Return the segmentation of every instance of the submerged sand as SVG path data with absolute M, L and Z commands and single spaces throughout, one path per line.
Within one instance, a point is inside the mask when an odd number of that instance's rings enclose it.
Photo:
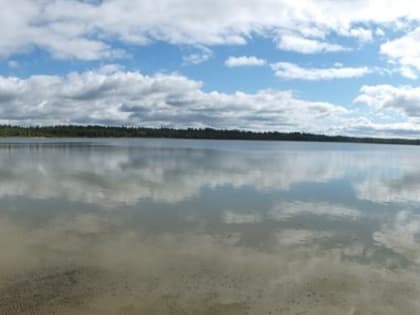
M 271 250 L 237 246 L 235 236 L 216 237 L 202 234 L 182 233 L 155 236 L 151 237 L 135 231 L 119 231 L 109 236 L 96 237 L 97 231 L 87 238 L 86 231 L 61 232 L 57 229 L 37 235 L 36 231 L 18 237 L 18 233 L 29 233 L 15 228 L 15 235 L 10 235 L 12 224 L 9 220 L 9 237 L 22 241 L 15 243 L 14 258 L 0 262 L 0 314 L 204 314 L 312 314 L 316 315 L 395 314 L 417 314 L 420 309 L 419 271 L 409 267 L 392 269 L 347 258 L 341 249 L 321 249 L 308 242 L 301 245 L 285 246 L 281 244 Z M 87 240 L 84 249 L 76 246 L 82 238 Z

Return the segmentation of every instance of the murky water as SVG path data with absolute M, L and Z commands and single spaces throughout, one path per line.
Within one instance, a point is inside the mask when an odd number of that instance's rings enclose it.
M 420 314 L 420 147 L 371 145 L 270 142 L 165 140 L 33 140 L 3 139 L 0 147 L 0 314 L 304 314 Z

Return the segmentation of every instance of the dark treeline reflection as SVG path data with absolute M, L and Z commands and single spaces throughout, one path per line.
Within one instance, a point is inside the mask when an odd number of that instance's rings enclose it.
M 420 164 L 418 147 L 352 144 L 321 144 L 317 143 L 135 139 L 3 139 L 0 143 L 0 290 L 0 314 L 315 314 L 417 314 L 420 310 L 420 210 Z

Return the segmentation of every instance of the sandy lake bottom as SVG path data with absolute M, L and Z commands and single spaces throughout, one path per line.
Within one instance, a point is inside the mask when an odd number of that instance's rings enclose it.
M 32 143 L 0 145 L 0 314 L 212 314 L 306 314 L 320 315 L 405 314 L 420 314 L 420 174 L 419 149 L 413 147 L 322 144 L 149 140 L 62 142 Z

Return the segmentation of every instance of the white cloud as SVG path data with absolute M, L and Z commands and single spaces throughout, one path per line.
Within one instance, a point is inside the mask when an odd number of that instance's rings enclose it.
M 37 1 L 21 0 L 16 2 L 12 2 L 5 0 L 0 0 L 0 27 L 2 30 L 0 37 L 0 56 L 8 56 L 14 53 L 29 50 L 36 46 L 46 50 L 55 58 L 92 60 L 104 58 L 117 58 L 126 55 L 122 50 L 113 48 L 102 39 L 98 37 L 94 36 L 94 28 L 93 21 L 81 21 L 80 19 L 84 13 L 88 13 L 90 5 L 75 1 Z M 66 13 L 67 17 L 60 16 L 59 12 Z
M 109 65 L 95 70 L 61 76 L 55 75 L 34 75 L 27 78 L 5 77 L 0 75 L 0 124 L 17 124 L 21 125 L 36 124 L 96 124 L 129 125 L 155 127 L 163 126 L 172 127 L 195 127 L 234 128 L 254 130 L 298 131 L 331 134 L 375 135 L 391 136 L 395 135 L 414 136 L 419 134 L 420 128 L 411 120 L 396 122 L 380 122 L 380 113 L 369 113 L 367 109 L 363 111 L 350 110 L 331 103 L 306 100 L 298 97 L 290 90 L 260 90 L 253 93 L 238 91 L 229 94 L 217 91 L 204 91 L 202 83 L 178 74 L 157 74 L 149 76 L 136 72 L 126 71 L 117 65 Z M 407 96 L 404 109 L 410 117 L 417 115 L 417 92 L 412 92 L 413 96 Z M 366 100 L 368 104 L 375 104 L 375 98 L 367 87 L 355 101 Z M 386 107 L 402 105 L 396 101 L 387 103 Z M 312 76 L 320 74 L 316 72 Z
M 399 70 L 402 76 L 406 78 L 414 80 L 418 78 L 418 76 L 416 72 L 412 67 L 408 66 L 401 66 Z
M 375 33 L 376 36 L 381 37 L 385 36 L 385 31 L 381 28 L 377 27 L 379 28 L 376 28 Z
M 348 35 L 356 38 L 361 42 L 368 42 L 372 40 L 373 36 L 372 31 L 369 29 L 358 27 L 360 28 L 354 28 L 349 30 Z
M 198 46 L 197 48 L 196 46 L 196 51 L 191 53 L 184 56 L 183 57 L 184 64 L 199 64 L 204 62 L 210 59 L 213 55 L 213 51 L 206 47 L 202 46 Z
M 413 79 L 417 79 L 417 74 L 416 72 L 420 71 L 420 49 L 419 45 L 420 39 L 420 26 L 414 30 L 408 33 L 401 37 L 387 42 L 381 45 L 380 50 L 381 53 L 388 57 L 390 62 L 396 63 L 400 65 L 400 70 L 402 75 L 408 78 Z
M 320 131 L 319 120 L 327 121 L 339 119 L 348 112 L 345 108 L 330 103 L 306 101 L 295 97 L 291 91 L 262 90 L 255 93 L 236 92 L 229 94 L 216 91 L 203 92 L 201 83 L 176 74 L 157 74 L 153 76 L 146 76 L 137 72 L 127 72 L 114 66 L 92 71 L 77 73 L 71 73 L 65 76 L 34 76 L 24 79 L 12 77 L 0 77 L 0 114 L 2 123 L 31 124 L 51 124 L 70 123 L 129 124 L 146 126 L 201 127 L 261 129 Z
M 258 58 L 254 56 L 241 56 L 237 57 L 231 56 L 225 61 L 225 65 L 228 67 L 232 67 L 253 66 L 262 66 L 266 64 L 266 60 Z
M 298 52 L 301 53 L 308 54 L 324 52 L 335 52 L 344 51 L 348 49 L 340 45 L 323 42 L 316 39 L 310 39 L 302 37 L 298 35 L 288 35 L 284 35 L 279 38 L 277 42 L 278 48 L 285 50 Z
M 340 45 L 327 43 L 329 36 L 335 34 L 342 37 L 355 37 L 362 42 L 370 40 L 375 30 L 392 25 L 401 26 L 401 30 L 412 22 L 420 20 L 419 6 L 411 0 L 403 0 L 396 2 L 390 2 L 385 6 L 378 0 L 335 1 L 321 0 L 293 1 L 283 0 L 217 0 L 209 2 L 196 2 L 188 0 L 136 1 L 127 0 L 109 1 L 45 0 L 41 1 L 25 0 L 14 1 L 0 0 L 0 30 L 0 55 L 5 56 L 39 47 L 47 51 L 57 58 L 73 58 L 89 60 L 124 56 L 124 52 L 114 48 L 112 43 L 116 41 L 138 45 L 144 45 L 156 40 L 176 44 L 199 45 L 205 46 L 227 44 L 232 45 L 245 44 L 251 37 L 261 35 L 275 40 L 279 38 L 279 46 L 284 49 L 306 52 L 336 51 L 344 49 Z
M 415 122 L 411 120 L 400 122 L 385 122 L 381 121 L 385 113 L 379 112 L 365 116 L 376 116 L 379 121 L 372 120 L 365 117 L 360 117 L 351 122 L 348 122 L 346 130 L 351 135 L 358 136 L 382 137 L 387 138 L 393 137 L 414 138 L 418 138 L 420 134 L 420 125 Z M 395 121 L 395 116 L 394 119 L 390 118 Z
M 409 117 L 416 118 L 420 118 L 420 87 L 415 87 L 405 86 L 397 87 L 390 85 L 378 85 L 374 86 L 363 86 L 360 90 L 359 96 L 353 102 L 361 103 L 379 109 L 386 109 L 397 110 L 403 113 Z
M 271 66 L 274 71 L 276 76 L 279 77 L 289 79 L 314 80 L 326 80 L 339 79 L 360 77 L 366 75 L 372 71 L 367 67 L 348 67 L 336 66 L 332 68 L 304 68 L 292 63 L 284 62 L 279 62 L 271 65 Z

